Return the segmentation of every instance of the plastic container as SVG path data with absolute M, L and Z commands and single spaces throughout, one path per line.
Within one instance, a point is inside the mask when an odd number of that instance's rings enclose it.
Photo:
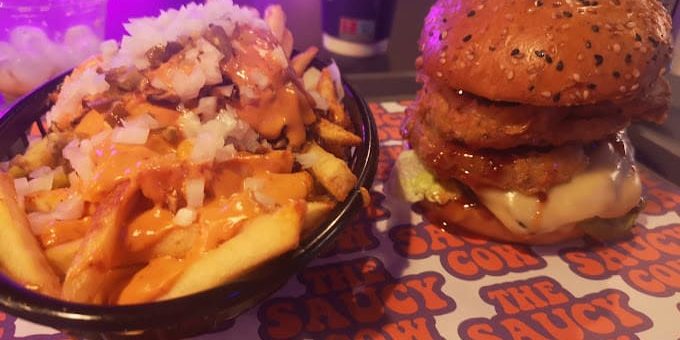
M 0 4 L 0 63 L 0 92 L 8 102 L 13 100 L 62 72 L 71 68 L 86 58 L 98 52 L 100 43 L 104 36 L 107 0 L 2 0 Z

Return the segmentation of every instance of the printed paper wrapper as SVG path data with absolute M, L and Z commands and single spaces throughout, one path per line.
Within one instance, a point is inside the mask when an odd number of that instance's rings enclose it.
M 381 150 L 378 174 L 372 191 L 373 205 L 344 230 L 332 251 L 318 259 L 265 302 L 236 319 L 228 330 L 204 338 L 274 339 L 516 339 L 678 339 L 680 333 L 680 280 L 680 189 L 642 168 L 646 207 L 638 219 L 631 239 L 607 245 L 585 239 L 558 246 L 529 247 L 499 243 L 468 235 L 449 233 L 426 221 L 406 203 L 384 193 L 384 186 L 394 162 L 403 146 L 399 131 L 406 102 L 370 104 L 379 127 Z M 48 339 L 65 337 L 56 331 L 0 313 L 0 338 L 22 337 Z

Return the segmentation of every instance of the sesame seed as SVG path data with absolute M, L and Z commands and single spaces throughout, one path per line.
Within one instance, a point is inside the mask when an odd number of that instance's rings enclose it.
M 564 64 L 560 59 L 556 65 L 557 72 L 558 71 L 562 71 L 564 68 Z
M 541 58 L 545 57 L 545 52 L 541 50 L 536 50 L 535 53 L 537 57 Z
M 516 57 L 520 54 L 520 50 L 516 48 L 514 48 L 511 52 L 511 56 Z
M 470 10 L 467 15 L 468 17 L 472 17 L 475 16 L 476 13 L 475 10 Z
M 621 75 L 620 72 L 616 71 L 615 70 L 612 74 L 614 78 L 620 78 Z
M 543 6 L 543 1 L 541 0 L 536 0 L 535 2 L 534 0 L 534 4 L 536 7 L 540 7 Z
M 442 40 L 446 38 L 448 34 L 448 31 L 445 31 L 441 32 L 440 36 L 440 40 Z
M 541 92 L 541 95 L 544 97 L 548 98 L 552 96 L 551 92 L 549 91 L 545 91 Z
M 436 72 L 436 76 L 441 78 L 443 75 L 441 72 Z
M 635 83 L 637 84 L 632 85 L 630 89 L 632 91 L 634 91 L 638 89 L 639 88 L 639 84 Z
M 630 54 L 626 54 L 624 59 L 625 63 L 630 64 L 632 61 L 632 55 Z
M 622 86 L 619 87 L 619 91 L 623 93 L 626 92 L 626 87 L 622 85 Z
M 635 27 L 636 26 L 635 22 L 631 21 L 628 21 L 625 25 L 625 27 L 631 29 Z
M 604 57 L 602 55 L 596 54 L 594 56 L 596 66 L 600 66 L 603 62 L 604 61 Z
M 534 91 L 535 87 L 534 85 L 530 85 L 528 88 L 528 90 L 531 91 L 529 92 Z
M 471 40 L 472 36 L 471 34 L 466 34 L 468 35 L 464 36 L 462 40 L 463 42 L 467 42 Z
M 580 53 L 577 54 L 577 59 L 578 61 L 582 61 L 583 59 L 583 55 Z
M 636 33 L 635 36 L 635 41 L 642 41 L 642 36 L 641 38 L 640 34 Z
M 506 77 L 509 81 L 510 80 L 514 78 L 514 73 L 513 71 L 508 71 L 510 72 L 507 72 Z
M 569 18 L 571 18 L 573 16 L 571 12 L 567 11 L 563 11 L 562 13 L 564 17 Z
M 624 76 L 625 79 L 628 80 L 632 79 L 632 75 L 630 73 L 626 73 Z
M 474 58 L 474 54 L 472 53 L 468 53 L 467 52 L 466 57 L 469 60 L 473 60 Z
M 592 44 L 590 40 L 586 40 L 585 47 L 589 49 L 592 47 Z
M 640 71 L 638 69 L 634 69 L 632 73 L 635 78 L 639 78 L 640 76 Z
M 587 86 L 587 88 L 591 90 L 595 90 L 597 86 L 597 85 L 593 83 L 589 83 Z
M 595 25 L 592 25 L 591 28 L 592 31 L 596 33 L 599 32 L 600 29 L 599 26 Z
M 590 92 L 588 90 L 584 90 L 582 95 L 584 100 L 588 100 L 587 99 L 589 96 Z
M 546 55 L 545 58 L 545 59 L 548 64 L 552 64 L 553 60 L 551 56 L 550 55 Z
M 439 62 L 442 64 L 445 64 L 446 63 L 446 59 L 444 58 L 440 58 Z
M 506 20 L 512 21 L 514 18 L 514 16 L 513 15 L 508 13 L 509 14 L 505 14 L 504 16 Z
M 616 44 L 613 44 L 612 48 L 615 53 L 619 53 L 621 51 L 621 47 L 618 43 L 614 43 Z
M 578 73 L 574 73 L 572 76 L 573 79 L 577 82 L 581 81 L 579 80 L 581 79 L 579 74 Z

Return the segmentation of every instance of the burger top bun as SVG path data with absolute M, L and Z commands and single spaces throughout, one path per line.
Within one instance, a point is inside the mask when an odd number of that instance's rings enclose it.
M 670 57 L 671 47 L 670 37 L 671 21 L 667 12 L 658 0 L 514 0 L 502 1 L 480 0 L 438 0 L 427 16 L 420 42 L 422 57 L 417 63 L 429 78 L 452 88 L 463 90 L 494 101 L 505 101 L 544 106 L 563 106 L 589 104 L 607 100 L 622 100 L 646 90 L 664 71 Z

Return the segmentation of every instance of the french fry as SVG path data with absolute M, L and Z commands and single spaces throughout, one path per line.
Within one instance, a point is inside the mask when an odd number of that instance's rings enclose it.
M 279 41 L 288 57 L 292 54 L 293 38 L 292 34 L 286 27 L 286 17 L 285 13 L 280 5 L 270 5 L 265 10 L 264 15 L 264 19 L 275 38 Z
M 177 227 L 168 232 L 161 240 L 152 247 L 149 254 L 149 258 L 168 256 L 179 258 L 184 258 L 191 249 L 198 237 L 199 231 L 196 226 L 191 226 L 187 227 Z
M 291 61 L 292 67 L 296 74 L 300 77 L 302 76 L 309 65 L 319 51 L 317 47 L 311 46 L 306 49 L 305 51 L 300 53 L 293 57 Z
M 10 277 L 31 289 L 35 289 L 47 295 L 58 296 L 60 289 L 60 282 L 40 248 L 38 242 L 31 232 L 28 220 L 24 212 L 17 203 L 13 180 L 4 173 L 0 173 L 0 250 L 0 266 Z
M 159 296 L 168 290 L 186 266 L 185 261 L 168 256 L 153 259 L 143 268 L 136 273 L 122 291 L 117 302 L 119 304 L 137 304 L 152 301 Z
M 66 188 L 57 189 L 48 191 L 41 191 L 30 194 L 25 197 L 25 207 L 27 212 L 51 212 L 61 202 L 67 199 L 72 190 Z
M 316 127 L 316 131 L 320 139 L 325 143 L 342 146 L 355 146 L 361 144 L 362 140 L 360 137 L 338 125 L 331 122 L 323 118 L 319 118 Z
M 111 126 L 107 123 L 103 115 L 95 110 L 91 110 L 87 113 L 86 113 L 76 127 L 74 131 L 78 136 L 91 137 L 103 131 L 107 130 L 111 130 Z
M 335 198 L 339 201 L 344 201 L 350 191 L 355 185 L 357 181 L 356 177 L 349 168 L 346 162 L 330 153 L 325 150 L 313 142 L 308 148 L 305 153 L 315 160 L 309 170 L 321 185 Z
M 104 199 L 99 205 L 92 218 L 92 225 L 82 244 L 81 248 L 67 272 L 62 291 L 62 298 L 71 301 L 83 303 L 103 303 L 105 298 L 100 295 L 101 286 L 105 284 L 106 274 L 114 266 L 124 230 L 123 225 L 131 209 L 136 203 L 139 192 L 137 185 L 128 180 L 117 185 Z
M 176 282 L 169 292 L 159 299 L 164 300 L 183 296 L 214 287 L 225 283 L 232 282 L 263 263 L 297 247 L 301 229 L 305 206 L 303 201 L 296 201 L 282 207 L 271 213 L 258 216 L 246 222 L 238 234 L 218 247 L 206 253 L 189 265 Z
M 65 275 L 73 260 L 75 256 L 80 249 L 83 240 L 82 238 L 48 248 L 45 250 L 45 254 L 52 267 L 56 269 L 61 276 Z
M 330 114 L 329 118 L 333 122 L 341 126 L 346 128 L 350 126 L 350 121 L 348 116 L 338 98 L 334 83 L 329 68 L 324 68 L 321 73 L 317 86 L 317 90 L 321 96 L 325 99 L 329 107 L 328 109 Z
M 302 229 L 304 233 L 312 231 L 318 227 L 325 219 L 328 214 L 333 209 L 335 205 L 330 202 L 316 201 L 309 201 L 306 205 L 306 212 L 303 220 L 303 224 Z

